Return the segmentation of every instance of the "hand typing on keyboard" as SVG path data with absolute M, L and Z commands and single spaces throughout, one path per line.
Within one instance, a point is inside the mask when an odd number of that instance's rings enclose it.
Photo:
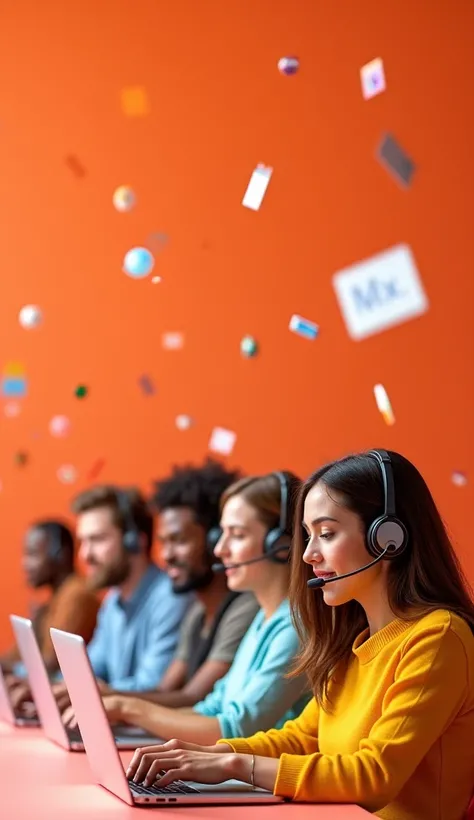
M 127 777 L 135 784 L 142 784 L 142 788 L 168 789 L 171 783 L 178 789 L 191 788 L 179 781 L 191 781 L 209 784 L 216 784 L 234 778 L 249 783 L 250 767 L 250 756 L 229 752 L 229 747 L 222 745 L 207 747 L 173 740 L 164 744 L 136 750 L 127 772 Z

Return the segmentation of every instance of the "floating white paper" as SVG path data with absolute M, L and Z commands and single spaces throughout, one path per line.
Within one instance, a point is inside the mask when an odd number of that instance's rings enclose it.
M 209 448 L 211 451 L 225 455 L 229 455 L 233 450 L 237 436 L 235 432 L 225 429 L 226 428 L 215 427 L 212 432 L 209 444 Z
M 259 164 L 253 172 L 242 202 L 243 206 L 256 211 L 259 210 L 261 204 L 274 169 L 263 164 Z

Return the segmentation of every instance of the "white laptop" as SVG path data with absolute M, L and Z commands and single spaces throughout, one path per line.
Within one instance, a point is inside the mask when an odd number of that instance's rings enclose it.
M 159 785 L 148 788 L 127 780 L 113 737 L 89 660 L 85 644 L 81 637 L 51 628 L 51 635 L 61 669 L 77 719 L 92 772 L 98 783 L 128 804 L 152 807 L 177 807 L 186 805 L 237 804 L 251 804 L 280 803 L 284 800 L 263 789 L 254 789 L 248 784 L 235 780 L 229 780 L 217 785 L 211 785 L 180 781 L 160 789 Z
M 2 669 L 0 667 L 0 720 L 15 726 L 22 727 L 38 727 L 40 724 L 38 717 L 33 714 L 29 714 L 20 707 L 19 709 L 14 709 Z
M 51 684 L 36 638 L 31 620 L 12 615 L 10 618 L 20 653 L 28 674 L 28 679 L 42 727 L 48 739 L 69 751 L 84 751 L 84 744 L 79 730 L 65 727 L 52 690 Z M 137 727 L 114 727 L 114 741 L 120 749 L 134 749 L 139 745 L 152 745 L 160 742 Z

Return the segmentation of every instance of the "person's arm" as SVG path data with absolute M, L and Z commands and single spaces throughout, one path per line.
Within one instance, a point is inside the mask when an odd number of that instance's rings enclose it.
M 144 698 L 144 693 L 136 693 L 140 698 L 146 700 L 151 703 L 158 704 L 171 708 L 191 707 L 204 698 L 212 689 L 217 680 L 223 677 L 229 669 L 230 664 L 211 660 L 204 663 L 198 670 L 191 680 L 181 688 L 174 691 L 162 691 L 161 686 L 158 691 L 147 693 Z M 180 662 L 175 661 L 171 666 Z
M 140 727 L 158 738 L 168 739 L 179 736 L 182 740 L 205 745 L 214 745 L 221 736 L 219 721 L 214 717 L 197 715 L 190 709 L 172 709 L 147 702 L 129 695 L 120 699 L 121 703 L 118 711 L 113 713 L 107 707 L 108 698 L 104 697 L 104 705 L 109 718 L 112 722 L 116 720 Z M 115 696 L 111 696 L 110 701 L 114 700 Z
M 253 754 L 264 757 L 279 758 L 283 752 L 298 755 L 319 752 L 318 734 L 319 708 L 316 700 L 312 698 L 297 719 L 286 721 L 281 729 L 271 729 L 265 732 L 261 731 L 248 738 L 231 738 L 219 739 L 216 746 L 230 747 L 234 752 L 244 754 Z
M 57 657 L 51 639 L 49 627 L 53 627 L 68 632 L 79 635 L 87 640 L 93 632 L 99 606 L 98 602 L 95 596 L 76 581 L 68 586 L 57 602 L 54 613 L 54 618 L 48 624 L 43 636 L 42 645 L 43 658 L 48 672 L 55 672 L 58 668 Z
M 215 690 L 203 701 L 193 708 L 200 714 L 212 714 L 218 717 L 221 730 L 221 737 L 246 737 L 258 730 L 265 730 L 273 727 L 298 700 L 302 697 L 307 686 L 306 681 L 301 678 L 286 678 L 285 676 L 298 650 L 298 639 L 291 622 L 282 621 L 278 630 L 273 633 L 262 667 L 249 675 L 244 685 L 239 691 L 233 692 L 230 701 L 227 694 L 225 712 L 214 697 Z M 227 684 L 225 679 L 220 684 Z
M 113 690 L 124 692 L 132 692 L 150 690 L 159 686 L 161 680 L 174 656 L 177 644 L 180 625 L 189 605 L 189 598 L 185 596 L 175 596 L 167 593 L 162 588 L 158 588 L 157 593 L 154 597 L 153 608 L 148 618 L 149 622 L 147 633 L 147 649 L 138 657 L 136 667 L 133 674 L 122 678 L 114 678 L 107 681 Z
M 310 801 L 326 803 L 341 802 L 357 803 L 370 812 L 376 812 L 393 800 L 414 772 L 429 750 L 461 711 L 470 691 L 466 650 L 458 635 L 444 627 L 433 627 L 421 634 L 414 634 L 407 642 L 393 682 L 385 693 L 383 712 L 366 737 L 360 741 L 358 751 L 352 754 L 329 755 L 318 752 L 304 755 L 283 752 L 280 757 L 274 792 L 278 795 L 301 801 Z M 298 721 L 304 732 L 312 729 L 303 717 L 308 715 L 308 708 Z M 255 770 L 261 765 L 257 758 Z M 249 743 L 254 753 L 254 743 Z

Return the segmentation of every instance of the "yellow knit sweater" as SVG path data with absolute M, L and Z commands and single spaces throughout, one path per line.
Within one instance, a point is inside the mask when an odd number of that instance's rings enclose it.
M 462 820 L 474 787 L 474 637 L 465 621 L 446 610 L 436 610 L 414 622 L 395 620 L 369 638 L 366 630 L 353 641 L 353 654 L 343 681 L 331 684 L 330 693 L 332 707 L 330 713 L 320 709 L 313 698 L 297 720 L 286 722 L 282 729 L 260 732 L 249 738 L 226 740 L 235 751 L 280 759 L 274 793 L 299 801 L 356 803 L 385 820 Z

